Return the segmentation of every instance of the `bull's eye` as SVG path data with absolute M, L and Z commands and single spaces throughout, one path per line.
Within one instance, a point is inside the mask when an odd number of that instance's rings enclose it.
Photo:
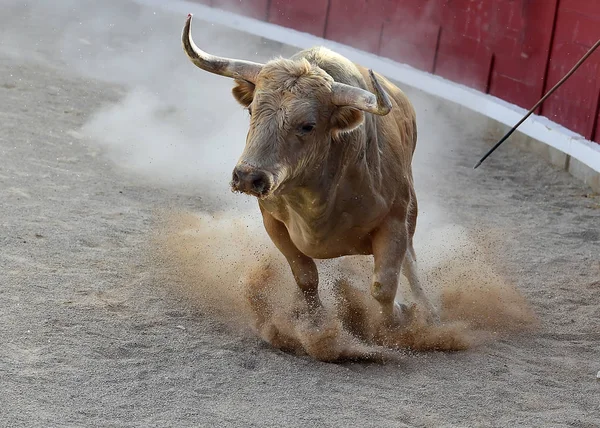
M 252 110 L 249 106 L 247 109 L 249 116 L 252 116 Z
M 301 125 L 300 126 L 298 129 L 301 134 L 305 134 L 309 133 L 315 128 L 315 124 L 313 123 L 305 123 Z

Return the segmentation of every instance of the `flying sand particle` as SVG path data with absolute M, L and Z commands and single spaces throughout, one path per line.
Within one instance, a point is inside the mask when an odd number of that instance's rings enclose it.
M 308 355 L 321 361 L 340 361 L 349 359 L 380 360 L 396 358 L 406 351 L 463 351 L 503 336 L 529 330 L 537 325 L 536 318 L 522 295 L 493 271 L 475 245 L 450 247 L 435 256 L 436 263 L 421 274 L 438 296 L 440 303 L 442 324 L 429 325 L 418 307 L 414 307 L 410 323 L 399 330 L 385 329 L 378 316 L 378 307 L 368 292 L 372 260 L 368 257 L 347 257 L 331 261 L 321 261 L 319 268 L 323 274 L 320 292 L 325 308 L 318 316 L 308 316 L 305 301 L 297 287 L 283 257 L 270 242 L 257 217 L 243 216 L 236 212 L 223 212 L 215 214 L 178 212 L 162 214 L 154 239 L 153 256 L 162 276 L 203 312 L 246 334 L 255 334 L 274 347 L 298 355 Z

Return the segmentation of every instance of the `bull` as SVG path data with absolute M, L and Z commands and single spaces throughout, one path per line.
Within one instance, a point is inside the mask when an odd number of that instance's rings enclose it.
M 298 287 L 302 291 L 310 314 L 323 309 L 318 293 L 319 275 L 314 259 L 328 259 L 354 255 L 373 255 L 374 265 L 370 294 L 377 301 L 383 324 L 394 327 L 405 324 L 411 312 L 408 306 L 395 301 L 400 272 L 407 278 L 413 295 L 427 313 L 429 321 L 438 321 L 437 312 L 426 296 L 418 279 L 413 238 L 417 223 L 418 207 L 412 172 L 412 160 L 417 140 L 416 112 L 408 97 L 386 78 L 324 47 L 315 47 L 300 51 L 288 59 L 276 58 L 264 64 L 215 56 L 200 49 L 191 36 L 192 14 L 187 17 L 182 33 L 183 49 L 193 64 L 208 72 L 234 79 L 233 96 L 249 112 L 250 120 L 245 147 L 232 173 L 231 190 L 256 197 L 266 231 L 273 243 L 287 260 Z

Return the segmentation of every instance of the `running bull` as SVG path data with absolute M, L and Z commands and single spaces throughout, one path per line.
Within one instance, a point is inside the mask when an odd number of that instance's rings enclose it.
M 436 311 L 426 297 L 418 280 L 413 242 L 418 212 L 411 165 L 417 139 L 416 116 L 413 106 L 405 94 L 385 78 L 323 47 L 303 50 L 288 59 L 274 59 L 264 64 L 214 56 L 200 49 L 191 38 L 191 13 L 187 18 L 182 34 L 183 49 L 193 64 L 206 71 L 234 79 L 233 96 L 251 115 L 245 148 L 232 174 L 231 190 L 256 196 L 267 234 L 288 262 L 296 282 L 304 295 L 310 312 L 322 309 L 318 293 L 318 272 L 314 259 L 325 259 L 351 255 L 374 255 L 374 269 L 370 294 L 379 303 L 384 323 L 390 326 L 401 326 L 406 320 L 407 306 L 394 303 L 401 271 L 407 277 L 413 294 L 432 320 L 437 320 Z

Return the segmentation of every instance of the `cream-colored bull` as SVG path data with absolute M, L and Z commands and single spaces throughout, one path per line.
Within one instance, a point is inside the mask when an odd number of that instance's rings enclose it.
M 317 47 L 301 51 L 288 59 L 275 59 L 263 64 L 213 56 L 198 48 L 190 35 L 192 15 L 188 15 L 182 34 L 183 48 L 192 62 L 206 71 L 235 79 L 234 96 L 252 115 L 245 148 L 233 172 L 231 185 L 233 190 L 256 196 L 266 230 L 273 242 L 286 258 L 312 312 L 322 308 L 318 293 L 318 272 L 314 260 L 351 255 L 374 255 L 374 269 L 370 295 L 379 302 L 384 322 L 391 326 L 403 325 L 406 305 L 394 305 L 400 271 L 407 277 L 413 294 L 434 320 L 438 317 L 418 282 L 413 241 L 418 211 L 411 166 L 417 138 L 415 110 L 405 94 L 385 78 L 325 48 Z

